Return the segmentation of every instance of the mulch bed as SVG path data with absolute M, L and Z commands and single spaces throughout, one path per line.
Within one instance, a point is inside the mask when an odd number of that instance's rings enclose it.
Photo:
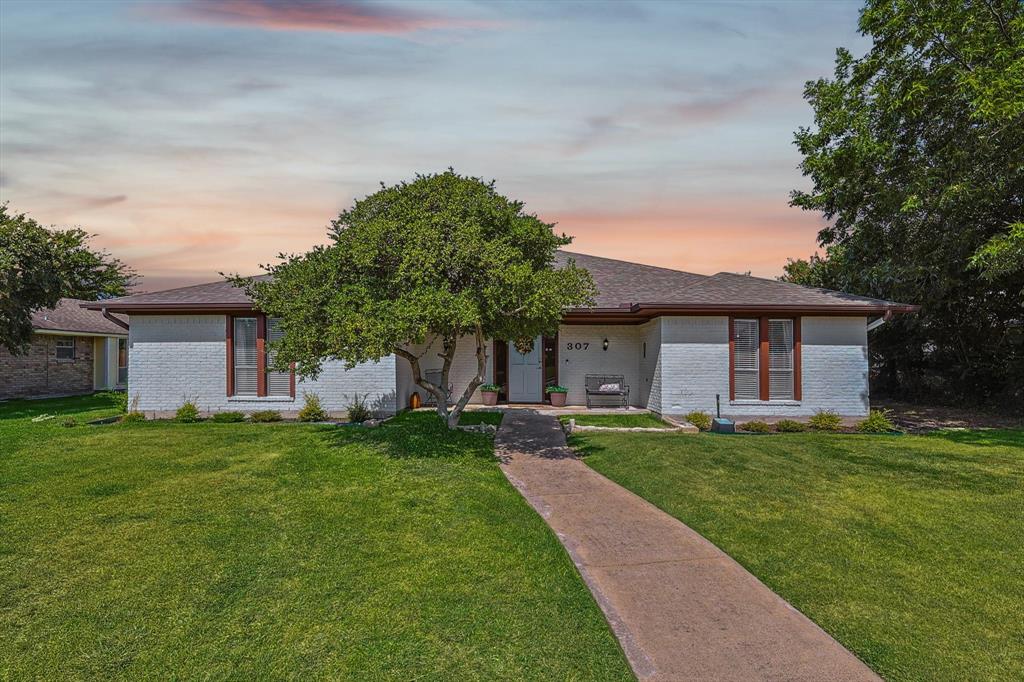
M 931 406 L 891 401 L 872 401 L 872 408 L 889 410 L 889 416 L 897 426 L 907 431 L 918 432 L 952 428 L 1024 428 L 1024 415 L 1003 414 L 972 408 L 941 406 Z

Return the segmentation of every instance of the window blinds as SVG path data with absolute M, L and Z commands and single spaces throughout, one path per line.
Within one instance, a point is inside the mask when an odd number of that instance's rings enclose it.
M 289 396 L 291 392 L 291 372 L 267 371 L 267 394 L 273 396 Z M 267 318 L 267 335 L 268 347 L 272 347 L 273 343 L 281 340 L 284 335 L 278 318 Z M 271 367 L 277 354 L 272 350 L 267 351 L 266 366 Z
M 253 317 L 235 317 L 234 321 L 233 340 L 234 370 L 234 395 L 257 395 L 257 319 Z
M 789 319 L 769 319 L 768 324 L 769 358 L 769 399 L 774 400 L 792 400 L 794 396 L 794 356 L 793 321 Z
M 734 324 L 734 378 L 735 398 L 739 400 L 757 400 L 759 396 L 759 335 L 757 319 L 735 319 Z

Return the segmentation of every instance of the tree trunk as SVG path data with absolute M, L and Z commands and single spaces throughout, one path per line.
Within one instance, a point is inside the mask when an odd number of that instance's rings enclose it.
M 409 361 L 412 369 L 414 383 L 431 394 L 437 401 L 437 414 L 451 430 L 455 428 L 464 409 L 474 393 L 486 378 L 486 341 L 481 327 L 477 325 L 474 332 L 476 343 L 477 371 L 458 401 L 449 412 L 448 405 L 448 398 L 449 377 L 457 346 L 457 339 L 453 337 L 446 337 L 443 342 L 443 352 L 438 355 L 443 359 L 441 386 L 436 385 L 423 378 L 418 356 L 412 354 L 404 348 L 396 347 L 394 351 L 396 355 Z
M 456 426 L 465 407 L 478 387 L 484 382 L 486 374 L 486 342 L 481 326 L 476 324 L 475 333 L 477 365 L 477 372 L 466 388 L 461 397 L 447 417 L 447 425 L 451 430 Z

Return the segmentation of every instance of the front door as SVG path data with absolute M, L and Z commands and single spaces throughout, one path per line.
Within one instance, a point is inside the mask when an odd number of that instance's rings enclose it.
M 509 369 L 508 379 L 509 391 L 508 398 L 510 402 L 533 403 L 538 403 L 542 401 L 542 387 L 543 383 L 542 370 L 542 342 L 540 336 L 534 341 L 532 350 L 525 354 L 520 353 L 511 342 L 508 347 Z

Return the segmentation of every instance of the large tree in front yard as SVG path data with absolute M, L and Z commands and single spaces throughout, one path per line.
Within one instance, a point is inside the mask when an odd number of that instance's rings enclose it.
M 793 205 L 822 213 L 829 223 L 818 235 L 824 258 L 789 263 L 785 279 L 922 305 L 920 314 L 898 318 L 874 333 L 872 347 L 879 388 L 891 393 L 933 399 L 995 401 L 1020 405 L 1024 399 L 1024 17 L 1024 4 L 1017 0 L 868 0 L 860 16 L 860 31 L 872 39 L 871 49 L 860 59 L 840 48 L 833 78 L 809 82 L 804 95 L 814 109 L 814 126 L 798 131 L 795 142 L 803 155 L 802 170 L 813 182 L 813 189 L 793 192 Z
M 64 229 L 46 228 L 26 215 L 13 212 L 7 204 L 0 204 L 0 346 L 18 354 L 26 349 L 32 333 L 32 314 L 39 310 L 55 307 L 61 298 L 95 299 L 126 294 L 136 281 L 136 273 L 119 260 L 102 251 L 89 247 L 91 235 L 80 228 Z
M 500 195 L 492 183 L 448 171 L 387 187 L 357 202 L 332 222 L 331 245 L 317 247 L 305 255 L 282 256 L 284 262 L 265 268 L 273 277 L 269 281 L 233 277 L 234 284 L 244 287 L 262 312 L 280 318 L 285 338 L 275 345 L 277 368 L 284 369 L 294 361 L 301 376 L 317 376 L 325 359 L 340 359 L 350 366 L 394 354 L 410 362 L 415 383 L 436 398 L 438 414 L 453 428 L 470 398 L 485 379 L 487 339 L 508 339 L 525 350 L 538 335 L 556 331 L 564 307 L 587 305 L 593 298 L 593 283 L 588 272 L 573 265 L 554 268 L 555 251 L 572 240 L 553 231 L 553 226 L 524 211 L 523 204 Z M 467 336 L 474 346 L 478 368 L 466 386 L 456 387 L 458 399 L 449 409 L 449 375 L 459 342 Z M 412 349 L 440 347 L 441 383 L 427 382 L 421 367 L 422 356 Z

